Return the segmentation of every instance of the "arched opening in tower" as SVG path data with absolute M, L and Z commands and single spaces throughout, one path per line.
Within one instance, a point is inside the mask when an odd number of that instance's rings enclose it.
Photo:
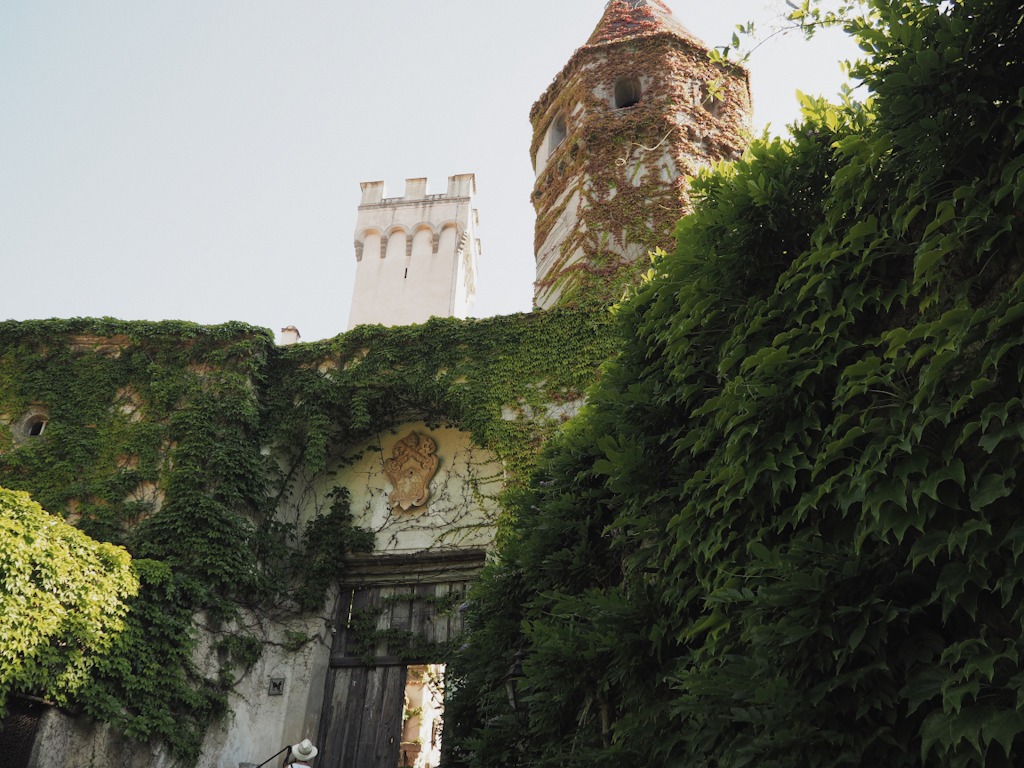
M 617 80 L 614 86 L 614 104 L 616 109 L 620 109 L 632 107 L 640 102 L 642 94 L 641 86 L 639 80 L 635 77 L 625 77 Z

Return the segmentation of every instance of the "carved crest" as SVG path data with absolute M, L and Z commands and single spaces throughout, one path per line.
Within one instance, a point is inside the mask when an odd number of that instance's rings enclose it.
M 429 485 L 438 467 L 438 458 L 435 454 L 437 446 L 433 439 L 414 431 L 394 444 L 392 458 L 385 460 L 385 472 L 393 487 L 389 500 L 392 509 L 401 508 L 406 511 L 411 507 L 423 505 L 429 497 Z

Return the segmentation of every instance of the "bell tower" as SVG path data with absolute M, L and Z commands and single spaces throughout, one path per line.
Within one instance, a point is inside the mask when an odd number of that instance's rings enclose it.
M 703 166 L 738 157 L 746 146 L 751 107 L 748 74 L 741 66 L 719 66 L 709 60 L 707 46 L 685 28 L 661 0 L 609 0 L 602 17 L 586 44 L 578 49 L 530 111 L 533 134 L 531 150 L 536 176 L 532 200 L 536 211 L 535 240 L 536 275 L 534 305 L 540 309 L 560 305 L 594 305 L 611 303 L 650 266 L 646 254 L 655 248 L 673 249 L 672 229 L 680 216 L 690 210 L 686 179 Z

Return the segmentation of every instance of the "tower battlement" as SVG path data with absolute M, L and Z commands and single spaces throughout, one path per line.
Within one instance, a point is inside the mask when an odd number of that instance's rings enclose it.
M 407 178 L 403 197 L 386 197 L 384 181 L 363 182 L 354 239 L 357 268 L 348 328 L 363 324 L 402 325 L 424 322 L 431 317 L 467 317 L 475 301 L 476 273 L 480 244 L 475 235 L 479 217 L 473 201 L 476 190 L 474 173 L 449 176 L 446 194 L 428 194 L 426 178 Z
M 360 208 L 367 206 L 392 205 L 403 203 L 414 204 L 439 200 L 472 198 L 476 191 L 475 174 L 459 174 L 448 177 L 447 193 L 427 194 L 427 178 L 422 177 L 405 179 L 405 194 L 400 197 L 385 197 L 386 190 L 384 181 L 370 181 L 360 183 L 361 193 Z

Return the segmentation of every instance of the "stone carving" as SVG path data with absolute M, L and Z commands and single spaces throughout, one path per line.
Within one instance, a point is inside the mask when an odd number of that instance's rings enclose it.
M 437 446 L 433 438 L 413 432 L 395 443 L 391 458 L 385 461 L 385 471 L 393 487 L 389 500 L 392 510 L 400 507 L 404 510 L 425 504 L 429 496 L 429 485 L 438 467 L 438 458 L 435 454 Z

